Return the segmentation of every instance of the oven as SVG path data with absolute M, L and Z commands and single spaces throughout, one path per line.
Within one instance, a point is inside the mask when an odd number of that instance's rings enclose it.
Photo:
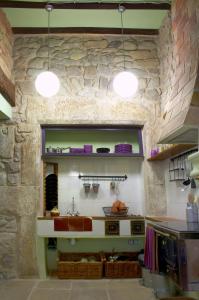
M 176 236 L 168 234 L 169 233 L 161 232 L 156 230 L 156 245 L 158 254 L 157 257 L 157 268 L 160 273 L 165 273 L 175 281 L 175 282 L 179 284 L 179 273 L 178 252 L 178 241 Z
M 157 267 L 158 271 L 166 274 L 173 279 L 176 284 L 185 291 L 199 291 L 199 254 L 198 256 L 199 248 L 199 239 L 191 237 L 189 238 L 184 238 L 180 236 L 170 233 L 162 231 L 155 229 L 156 235 Z

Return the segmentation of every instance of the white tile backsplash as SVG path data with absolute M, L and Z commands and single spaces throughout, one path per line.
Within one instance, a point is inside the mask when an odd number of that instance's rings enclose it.
M 167 204 L 167 215 L 178 219 L 182 219 L 185 220 L 186 218 L 186 208 L 188 196 L 188 193 L 191 192 L 195 194 L 199 194 L 199 189 L 198 187 L 192 191 L 190 186 L 186 187 L 182 184 L 183 183 L 178 181 L 170 182 L 169 179 L 169 167 L 168 169 L 169 161 L 165 162 L 165 184 L 166 188 Z
M 72 199 L 74 196 L 75 202 L 75 209 L 79 211 L 81 215 L 91 215 L 102 216 L 104 215 L 102 207 L 107 206 L 111 206 L 113 202 L 117 198 L 122 201 L 124 201 L 129 208 L 129 214 L 144 214 L 143 208 L 144 198 L 144 187 L 142 169 L 142 159 L 138 158 L 98 158 L 80 157 L 78 158 L 53 159 L 53 162 L 58 162 L 58 194 L 59 210 L 62 215 L 66 214 L 67 210 L 71 210 Z M 83 181 L 78 178 L 78 174 L 87 175 L 126 175 L 129 177 L 126 181 L 118 183 L 119 194 L 112 192 L 110 188 L 110 181 Z M 89 182 L 92 187 L 92 183 L 100 183 L 99 191 L 97 194 L 93 192 L 92 188 L 88 194 L 85 193 L 83 185 L 84 182 Z

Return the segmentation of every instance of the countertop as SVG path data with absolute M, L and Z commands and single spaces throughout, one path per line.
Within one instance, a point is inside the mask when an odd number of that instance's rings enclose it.
M 154 222 L 151 224 L 149 225 L 152 226 L 157 232 L 158 233 L 165 233 L 169 235 L 174 236 L 180 239 L 199 239 L 199 223 L 189 223 L 183 220 L 171 220 L 167 221 L 159 222 Z
M 145 219 L 153 222 L 158 222 L 173 221 L 182 221 L 173 217 L 165 216 L 145 216 Z
M 166 216 L 146 216 L 145 219 L 148 220 L 150 225 L 154 227 L 157 231 L 164 232 L 175 235 L 179 238 L 188 239 L 186 238 L 194 239 L 198 239 L 199 237 L 199 223 L 192 223 L 188 222 L 185 220 L 180 220 L 172 217 Z
M 139 220 L 144 220 L 144 217 L 140 215 L 130 215 L 126 216 L 113 216 L 109 217 L 105 216 L 78 216 L 81 217 L 90 217 L 94 220 L 130 220 L 134 219 Z M 53 220 L 54 218 L 55 217 L 47 216 L 38 216 L 37 219 L 40 220 Z M 69 215 L 65 216 L 59 216 L 62 217 L 73 217 L 72 216 L 67 216 Z
M 188 222 L 181 220 L 177 220 L 179 221 L 166 221 L 159 223 L 154 226 L 156 226 L 160 228 L 164 228 L 169 230 L 181 233 L 188 232 L 199 233 L 199 223 L 196 223 Z

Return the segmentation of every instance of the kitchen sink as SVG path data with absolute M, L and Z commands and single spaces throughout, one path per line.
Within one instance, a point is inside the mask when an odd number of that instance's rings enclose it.
M 54 230 L 57 231 L 92 231 L 92 218 L 83 216 L 60 216 L 54 218 Z

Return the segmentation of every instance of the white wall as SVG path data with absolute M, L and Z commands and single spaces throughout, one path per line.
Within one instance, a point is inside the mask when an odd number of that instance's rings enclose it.
M 83 186 L 84 181 L 80 180 L 78 177 L 79 174 L 86 175 L 127 175 L 128 179 L 123 182 L 119 182 L 119 192 L 118 199 L 125 202 L 129 209 L 129 214 L 144 214 L 144 187 L 142 169 L 142 158 L 107 158 L 103 157 L 99 158 L 80 157 L 70 158 L 53 159 L 53 162 L 58 162 L 58 193 L 59 205 L 58 205 L 61 215 L 66 215 L 67 210 L 71 208 L 72 198 L 74 196 L 76 208 L 80 213 L 81 215 L 104 216 L 102 207 L 107 206 L 111 206 L 117 197 L 117 195 L 110 190 L 110 181 L 99 181 L 100 185 L 99 191 L 96 195 L 92 190 L 89 194 L 85 194 Z M 88 183 L 93 183 L 93 180 Z
M 164 169 L 165 175 L 166 196 L 167 198 L 167 216 L 170 216 L 178 219 L 182 219 L 185 220 L 186 218 L 186 205 L 188 197 L 188 192 L 194 192 L 192 193 L 197 194 L 199 193 L 199 189 L 198 185 L 197 188 L 191 190 L 190 184 L 187 189 L 181 182 L 174 181 L 176 182 L 170 182 L 169 179 L 169 160 L 168 160 L 166 161 L 165 162 L 165 171 Z M 183 191 L 184 187 L 186 189 Z

